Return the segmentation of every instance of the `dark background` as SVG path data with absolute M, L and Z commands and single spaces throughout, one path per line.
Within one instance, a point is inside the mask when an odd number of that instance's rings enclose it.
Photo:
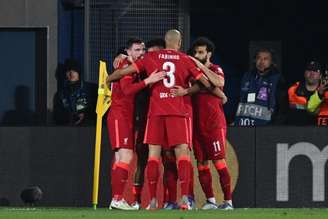
M 216 51 L 212 61 L 217 64 L 220 64 L 225 73 L 226 79 L 225 91 L 229 100 L 225 107 L 225 112 L 228 120 L 232 120 L 236 107 L 239 95 L 240 80 L 245 71 L 249 69 L 253 54 L 251 54 L 251 42 L 260 42 L 264 41 L 275 42 L 281 45 L 275 56 L 281 62 L 279 67 L 289 86 L 303 77 L 305 63 L 311 59 L 315 59 L 319 61 L 324 65 L 328 63 L 327 59 L 328 53 L 328 35 L 326 13 L 326 9 L 324 6 L 324 1 L 313 1 L 297 0 L 284 1 L 280 0 L 270 1 L 251 0 L 247 1 L 229 0 L 231 1 L 220 1 L 204 0 L 202 1 L 189 1 L 189 9 L 190 23 L 190 42 L 200 36 L 205 36 L 211 39 L 216 45 Z M 83 33 L 84 29 L 83 24 L 83 7 L 69 7 L 59 4 L 59 62 L 63 62 L 67 57 L 73 57 L 79 60 L 83 63 Z
M 223 68 L 226 78 L 226 82 L 225 91 L 230 101 L 225 105 L 225 111 L 228 118 L 231 118 L 234 113 L 238 99 L 240 82 L 243 73 L 250 68 L 249 63 L 250 58 L 249 51 L 250 41 L 281 41 L 281 54 L 276 54 L 281 61 L 281 70 L 289 87 L 293 83 L 303 78 L 304 68 L 306 62 L 311 59 L 319 60 L 323 64 L 327 64 L 328 39 L 327 18 L 326 7 L 324 7 L 324 1 L 314 1 L 296 0 L 284 1 L 280 0 L 272 1 L 261 1 L 257 0 L 243 1 L 231 0 L 233 1 L 191 1 L 190 14 L 191 40 L 199 36 L 207 36 L 216 44 L 216 53 L 213 61 L 220 64 Z

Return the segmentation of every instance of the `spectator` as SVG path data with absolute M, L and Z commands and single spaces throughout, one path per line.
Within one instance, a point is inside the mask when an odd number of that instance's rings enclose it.
M 263 48 L 256 53 L 255 62 L 255 68 L 252 70 L 244 74 L 241 84 L 241 94 L 235 118 L 235 124 L 241 126 L 253 126 L 273 124 L 283 124 L 285 121 L 285 115 L 288 105 L 287 92 L 282 75 L 278 71 L 273 60 L 273 53 L 269 49 Z
M 89 103 L 86 90 L 80 77 L 81 74 L 80 67 L 77 61 L 73 59 L 69 59 L 65 61 L 65 79 L 63 87 L 59 90 L 55 96 L 54 101 L 54 119 L 56 124 L 65 125 L 80 125 L 84 124 L 86 120 L 89 107 Z
M 328 70 L 327 67 L 324 71 L 320 84 L 318 88 L 310 98 L 308 102 L 308 111 L 316 114 L 317 116 L 317 125 L 320 126 L 328 126 Z
M 321 67 L 319 63 L 315 61 L 311 61 L 307 63 L 306 68 L 304 74 L 304 80 L 297 82 L 288 89 L 289 111 L 287 121 L 289 125 L 314 125 L 316 119 L 314 114 L 307 111 L 307 106 L 310 96 L 314 94 L 320 84 L 320 77 Z

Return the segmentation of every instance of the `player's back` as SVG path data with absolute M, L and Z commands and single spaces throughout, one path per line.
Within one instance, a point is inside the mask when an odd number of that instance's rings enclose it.
M 169 115 L 188 116 L 188 114 L 184 102 L 183 97 L 174 97 L 171 93 L 171 89 L 175 86 L 181 86 L 187 89 L 190 77 L 199 77 L 202 73 L 198 70 L 196 66 L 189 57 L 185 54 L 181 52 L 174 50 L 166 49 L 161 50 L 147 53 L 144 58 L 143 64 L 147 74 L 151 74 L 155 70 L 165 70 L 167 73 L 167 77 L 161 81 L 154 84 L 151 88 L 151 97 L 149 115 Z

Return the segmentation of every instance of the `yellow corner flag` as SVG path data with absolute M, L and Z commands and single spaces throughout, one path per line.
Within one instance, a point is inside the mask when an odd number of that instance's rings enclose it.
M 106 82 L 107 75 L 106 63 L 100 60 L 99 71 L 98 96 L 97 101 L 96 111 L 97 115 L 96 134 L 95 147 L 94 168 L 93 185 L 93 189 L 92 200 L 93 208 L 95 209 L 97 208 L 98 200 L 99 178 L 100 160 L 101 145 L 102 123 L 102 118 L 110 106 L 111 104 L 111 92 Z
M 97 115 L 99 115 L 103 116 L 110 106 L 111 104 L 111 92 L 106 82 L 106 79 L 108 75 L 106 67 L 106 63 L 102 61 L 100 61 L 99 70 L 99 75 L 98 92 L 98 96 L 96 110 Z

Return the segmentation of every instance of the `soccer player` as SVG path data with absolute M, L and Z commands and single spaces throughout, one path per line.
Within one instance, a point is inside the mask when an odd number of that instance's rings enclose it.
M 124 77 L 118 81 L 113 82 L 111 87 L 112 93 L 112 103 L 107 116 L 107 123 L 112 150 L 115 151 L 115 155 L 113 164 L 111 177 L 112 181 L 112 200 L 110 206 L 110 208 L 125 210 L 137 210 L 129 205 L 122 197 L 128 177 L 129 165 L 133 157 L 134 143 L 134 128 L 133 124 L 134 120 L 134 101 L 136 93 L 147 86 L 163 79 L 166 73 L 161 72 L 149 74 L 149 77 L 141 81 L 138 81 L 137 75 L 129 75 Z M 144 46 L 142 41 L 138 39 L 130 39 L 127 43 L 127 52 L 134 62 L 143 55 L 143 48 Z M 119 67 L 121 70 L 130 64 L 128 60 L 124 60 Z
M 187 197 L 189 190 L 191 162 L 190 161 L 190 150 L 188 149 L 189 137 L 187 119 L 188 115 L 183 97 L 176 97 L 171 95 L 170 91 L 174 86 L 178 85 L 186 88 L 190 77 L 192 77 L 204 84 L 207 89 L 211 89 L 211 86 L 206 77 L 196 66 L 188 56 L 178 51 L 181 46 L 181 35 L 179 31 L 175 30 L 170 30 L 165 34 L 166 49 L 145 54 L 144 58 L 137 61 L 127 68 L 118 70 L 108 77 L 109 81 L 122 77 L 122 76 L 146 70 L 147 74 L 151 74 L 155 70 L 163 69 L 167 72 L 167 76 L 162 82 L 154 84 L 151 88 L 151 94 L 149 110 L 144 142 L 149 144 L 149 155 L 147 165 L 147 176 L 149 184 L 149 190 L 151 199 L 149 207 L 151 209 L 157 208 L 156 190 L 159 174 L 159 170 L 161 151 L 161 146 L 173 146 L 177 160 L 178 176 L 180 181 L 182 198 L 180 208 L 183 209 L 190 209 L 191 207 Z
M 223 110 L 223 105 L 227 100 L 222 90 L 224 84 L 214 83 L 212 84 L 217 87 L 216 89 L 216 97 L 203 88 L 193 97 L 194 123 L 194 153 L 197 160 L 197 165 L 199 176 L 199 180 L 207 199 L 206 203 L 203 205 L 202 209 L 222 209 L 229 210 L 233 209 L 231 190 L 231 177 L 225 160 L 226 132 L 226 122 Z M 195 61 L 198 67 L 204 71 L 209 70 L 216 73 L 224 83 L 224 73 L 220 67 L 210 62 L 211 57 L 214 51 L 214 45 L 209 39 L 202 37 L 194 41 L 191 50 L 196 59 Z M 224 201 L 222 205 L 217 205 L 214 195 L 212 185 L 212 178 L 209 166 L 209 161 L 212 161 L 220 177 L 220 182 L 224 195 Z M 184 94 L 188 93 L 187 89 Z
M 141 194 L 144 182 L 144 174 L 148 156 L 148 145 L 143 143 L 143 140 L 145 131 L 149 102 L 150 94 L 149 89 L 144 89 L 136 95 L 136 101 L 136 143 L 137 165 L 136 170 L 134 176 L 133 193 L 134 197 L 134 201 L 133 205 L 136 208 L 140 208 L 141 204 Z M 161 49 L 165 48 L 165 40 L 158 38 L 156 38 L 146 42 L 146 49 L 148 52 L 157 51 Z M 146 77 L 146 75 L 142 74 L 141 78 Z

